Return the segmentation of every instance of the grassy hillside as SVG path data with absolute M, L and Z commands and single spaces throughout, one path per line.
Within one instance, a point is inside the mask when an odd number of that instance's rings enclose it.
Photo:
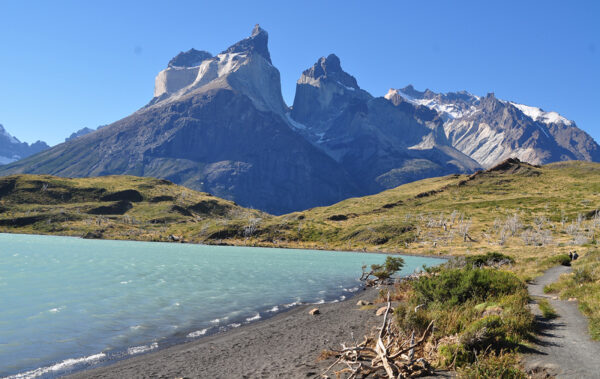
M 90 238 L 128 239 L 162 241 L 179 240 L 193 234 L 196 241 L 217 241 L 222 238 L 220 234 L 225 227 L 242 228 L 253 220 L 265 217 L 263 213 L 241 207 L 232 202 L 215 197 L 209 194 L 193 191 L 164 180 L 126 176 L 111 176 L 91 178 L 68 179 L 44 175 L 14 175 L 0 178 L 0 231 L 5 232 L 52 234 L 83 236 Z

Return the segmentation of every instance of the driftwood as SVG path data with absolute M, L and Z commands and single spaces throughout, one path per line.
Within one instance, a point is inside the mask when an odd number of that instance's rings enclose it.
M 321 375 L 322 378 L 328 378 L 331 371 L 337 378 L 352 378 L 372 376 L 386 378 L 409 378 L 431 373 L 431 366 L 424 356 L 422 346 L 433 329 L 433 320 L 427 327 L 419 339 L 415 342 L 415 332 L 413 331 L 409 340 L 393 323 L 390 316 L 391 306 L 390 298 L 388 294 L 386 311 L 383 316 L 383 321 L 376 338 L 366 336 L 362 342 L 348 347 L 342 344 L 342 349 L 326 351 L 321 355 L 330 358 L 336 359 Z

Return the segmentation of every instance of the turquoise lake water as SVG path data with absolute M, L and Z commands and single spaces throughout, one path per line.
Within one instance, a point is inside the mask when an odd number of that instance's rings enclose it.
M 194 339 L 265 318 L 300 303 L 317 303 L 343 300 L 359 289 L 362 264 L 382 263 L 386 256 L 377 254 L 303 250 L 233 247 L 120 241 L 87 240 L 65 237 L 0 234 L 0 376 L 22 378 L 59 376 L 69 372 L 157 349 L 171 344 Z M 431 265 L 442 263 L 441 259 L 406 256 L 403 274 L 409 274 L 424 264 Z

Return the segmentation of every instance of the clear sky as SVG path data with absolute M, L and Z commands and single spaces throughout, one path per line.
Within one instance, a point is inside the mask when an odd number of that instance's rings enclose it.
M 0 124 L 22 141 L 32 142 L 39 139 L 55 145 L 75 130 L 111 123 L 135 111 L 151 99 L 155 76 L 177 52 L 193 48 L 219 53 L 233 43 L 249 35 L 254 24 L 258 23 L 269 32 L 272 61 L 281 73 L 283 95 L 288 105 L 293 102 L 296 81 L 303 70 L 311 66 L 320 56 L 337 53 L 344 69 L 356 77 L 360 86 L 376 96 L 383 96 L 390 87 L 399 88 L 411 83 L 419 90 L 449 91 L 466 90 L 478 95 L 494 92 L 500 98 L 558 111 L 600 141 L 600 1 L 402 1 L 201 1 L 60 1 L 0 0 Z

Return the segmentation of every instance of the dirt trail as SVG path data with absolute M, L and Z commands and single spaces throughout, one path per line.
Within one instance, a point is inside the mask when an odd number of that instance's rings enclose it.
M 600 378 L 600 343 L 591 340 L 588 331 L 588 322 L 578 309 L 577 302 L 553 299 L 554 295 L 548 295 L 543 292 L 544 286 L 557 281 L 560 275 L 571 271 L 571 267 L 560 266 L 549 269 L 543 276 L 536 279 L 528 288 L 530 295 L 547 298 L 559 316 L 558 318 L 551 320 L 545 319 L 542 315 L 537 304 L 532 304 L 532 310 L 540 327 L 536 343 L 531 352 L 525 355 L 525 367 L 528 372 L 546 372 L 561 378 Z

